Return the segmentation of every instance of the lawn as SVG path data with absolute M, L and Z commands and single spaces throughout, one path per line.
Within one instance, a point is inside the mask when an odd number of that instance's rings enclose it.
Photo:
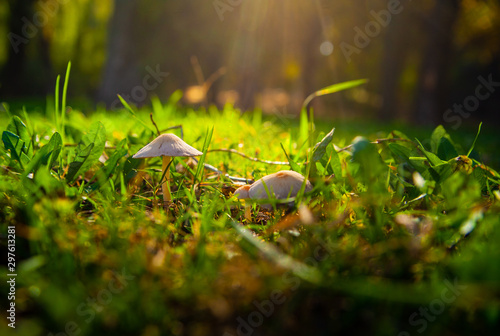
M 385 125 L 314 120 L 303 111 L 300 118 L 264 115 L 258 111 L 243 113 L 227 105 L 223 110 L 181 107 L 177 92 L 166 103 L 154 98 L 150 107 L 130 107 L 113 112 L 100 109 L 88 114 L 66 108 L 65 93 L 43 111 L 11 110 L 0 115 L 3 142 L 0 146 L 0 220 L 2 243 L 2 302 L 6 303 L 0 328 L 1 335 L 320 335 L 343 334 L 384 335 L 494 335 L 500 330 L 500 178 L 495 143 L 495 130 L 486 124 L 481 131 L 460 130 L 451 136 L 441 125 L 434 130 L 403 128 L 399 132 Z M 270 199 L 272 210 L 263 209 L 258 203 L 232 196 L 237 186 L 229 177 L 254 180 L 281 170 L 294 170 L 309 177 L 314 189 L 298 194 L 291 206 Z M 174 133 L 205 154 L 195 162 L 176 157 L 169 167 L 172 200 L 164 210 L 161 188 L 162 158 L 135 159 L 131 156 L 156 137 L 157 131 Z M 204 168 L 202 164 L 210 164 L 220 172 Z

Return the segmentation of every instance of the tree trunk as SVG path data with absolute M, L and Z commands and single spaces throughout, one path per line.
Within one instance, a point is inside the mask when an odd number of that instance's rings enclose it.
M 136 41 L 135 18 L 137 8 L 138 0 L 117 0 L 115 3 L 115 8 L 113 16 L 110 22 L 108 42 L 107 60 L 104 69 L 102 83 L 97 95 L 98 100 L 105 103 L 109 107 L 114 108 L 121 107 L 116 94 L 124 96 L 131 94 L 134 87 L 141 84 L 140 82 L 138 52 L 134 42 Z
M 407 12 L 404 12 L 395 17 L 387 29 L 387 32 L 384 38 L 384 52 L 382 58 L 382 75 L 380 80 L 380 84 L 382 99 L 382 105 L 380 113 L 380 118 L 385 121 L 390 121 L 399 118 L 406 118 L 404 111 L 408 110 L 403 105 L 400 99 L 402 93 L 400 88 L 402 72 L 403 72 L 409 48 L 408 41 L 409 30 L 415 27 L 407 23 L 412 18 Z
M 413 114 L 413 118 L 417 123 L 425 125 L 434 125 L 440 122 L 442 118 L 442 114 L 446 108 L 446 102 L 448 78 L 448 71 L 452 62 L 452 49 L 453 27 L 458 15 L 459 9 L 459 0 L 437 0 L 430 16 L 429 22 L 426 22 L 426 31 L 425 32 L 428 43 L 423 52 L 423 58 L 419 80 L 417 86 L 415 109 Z
M 24 36 L 23 27 L 27 24 L 20 18 L 26 18 L 29 22 L 33 15 L 33 8 L 35 0 L 20 1 L 18 0 L 10 0 L 9 5 L 10 11 L 8 27 L 9 37 L 12 41 L 8 45 L 9 50 L 7 60 L 0 73 L 0 96 L 8 96 L 21 93 L 22 91 L 25 95 L 37 90 L 30 86 L 31 83 L 25 81 L 26 76 L 25 72 L 27 55 L 26 50 L 29 43 L 33 43 L 32 39 L 36 38 L 36 36 Z M 37 35 L 36 32 L 32 34 Z

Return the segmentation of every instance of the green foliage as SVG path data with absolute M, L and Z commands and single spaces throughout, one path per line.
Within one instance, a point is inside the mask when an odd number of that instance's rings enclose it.
M 116 171 L 119 161 L 124 158 L 128 151 L 126 147 L 127 143 L 125 138 L 117 144 L 116 149 L 111 155 L 104 165 L 95 176 L 97 182 L 93 184 L 92 189 L 93 190 L 99 189 L 101 186 L 109 181 L 111 182 L 112 174 Z
M 25 178 L 30 172 L 35 174 L 41 165 L 47 166 L 47 169 L 50 171 L 60 154 L 62 150 L 63 144 L 61 135 L 57 132 L 55 132 L 50 139 L 49 143 L 41 148 L 34 156 L 32 160 L 30 161 L 30 165 L 25 169 L 24 174 Z
M 66 176 L 66 181 L 72 182 L 80 175 L 84 173 L 93 165 L 98 161 L 104 149 L 106 140 L 106 134 L 104 126 L 101 122 L 96 122 L 91 127 L 88 134 L 84 135 L 82 139 L 76 148 L 75 153 L 75 159 L 70 163 L 67 175 Z
M 4 131 L 2 134 L 2 140 L 4 144 L 6 150 L 10 152 L 12 159 L 16 160 L 19 165 L 23 168 L 24 164 L 28 164 L 29 160 L 25 153 L 27 150 L 26 146 L 23 140 L 17 135 L 8 131 Z
M 325 155 L 327 146 L 331 143 L 333 138 L 333 134 L 335 129 L 332 129 L 323 139 L 314 146 L 313 151 L 312 159 L 313 163 L 314 163 L 321 160 L 324 156 Z
M 30 136 L 26 126 L 23 122 L 18 116 L 14 116 L 11 121 L 7 127 L 7 131 L 18 136 L 20 140 L 22 140 L 24 144 L 24 145 L 28 147 L 24 150 L 28 156 L 31 156 L 33 152 L 33 149 Z

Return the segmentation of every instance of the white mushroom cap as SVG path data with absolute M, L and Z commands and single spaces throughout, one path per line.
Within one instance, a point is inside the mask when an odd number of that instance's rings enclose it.
M 141 149 L 134 155 L 131 157 L 136 158 L 148 158 L 161 156 L 178 157 L 182 156 L 184 157 L 199 156 L 204 154 L 186 143 L 176 135 L 171 133 L 167 133 L 159 136 L 151 142 Z
M 300 189 L 305 178 L 300 174 L 294 171 L 284 170 L 264 177 L 255 182 L 251 185 L 246 185 L 239 188 L 235 191 L 234 195 L 241 199 L 245 198 L 258 199 L 266 199 L 269 197 L 264 186 L 264 182 L 270 194 L 274 196 L 277 199 L 285 199 L 289 197 L 295 197 Z M 307 180 L 305 190 L 306 192 L 312 189 L 311 183 Z

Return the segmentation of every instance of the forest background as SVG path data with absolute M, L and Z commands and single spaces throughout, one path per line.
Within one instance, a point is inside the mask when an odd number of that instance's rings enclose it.
M 94 110 L 96 104 L 103 103 L 110 109 L 121 107 L 116 95 L 120 94 L 136 105 L 147 104 L 152 94 L 164 101 L 177 89 L 183 89 L 185 103 L 224 105 L 227 101 L 244 110 L 260 108 L 265 112 L 279 114 L 297 114 L 305 97 L 312 92 L 331 84 L 359 78 L 369 78 L 368 85 L 313 102 L 317 115 L 329 118 L 357 118 L 361 116 L 387 121 L 400 121 L 431 125 L 443 124 L 447 129 L 457 129 L 465 123 L 475 129 L 479 121 L 499 122 L 500 42 L 500 0 L 434 0 L 270 1 L 215 0 L 211 1 L 119 0 L 8 0 L 0 3 L 0 35 L 9 37 L 0 41 L 0 96 L 3 102 L 44 106 L 47 95 L 52 95 L 56 76 L 64 71 L 69 60 L 73 63 L 69 103 L 83 110 Z

